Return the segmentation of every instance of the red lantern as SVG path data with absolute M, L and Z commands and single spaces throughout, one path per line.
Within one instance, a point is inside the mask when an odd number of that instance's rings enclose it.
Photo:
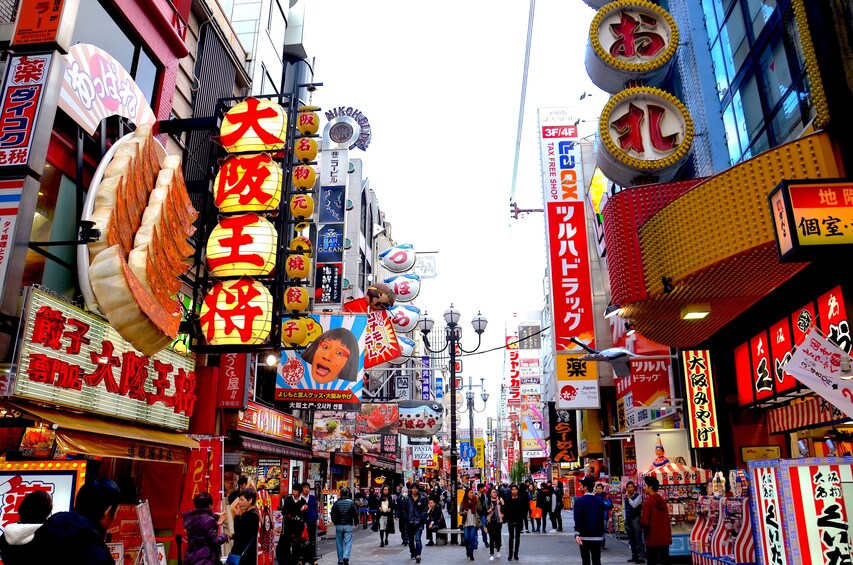
M 242 212 L 270 212 L 277 211 L 281 196 L 282 176 L 281 169 L 267 153 L 242 156 L 232 155 L 223 161 L 215 178 L 213 192 L 216 205 L 223 213 Z
M 262 284 L 247 277 L 236 280 L 220 282 L 215 285 L 204 298 L 200 314 L 201 331 L 210 345 L 253 345 L 263 343 L 268 337 L 271 325 L 272 303 L 272 296 Z
M 216 276 L 263 276 L 269 274 L 274 267 L 277 242 L 277 231 L 269 221 L 254 213 L 224 218 L 212 231 L 207 244 L 207 261 L 212 273 Z
M 229 110 L 224 117 L 220 129 L 219 141 L 228 153 L 240 153 L 272 151 L 278 151 L 284 148 L 287 119 L 283 108 L 270 100 L 265 100 L 249 97 Z

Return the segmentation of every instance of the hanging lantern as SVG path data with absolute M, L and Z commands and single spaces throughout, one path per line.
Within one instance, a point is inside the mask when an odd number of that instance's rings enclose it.
M 292 217 L 298 220 L 307 220 L 313 215 L 315 206 L 314 200 L 312 196 L 308 194 L 295 194 L 291 199 L 289 205 Z M 296 225 L 296 229 L 300 231 L 304 229 L 308 226 L 309 222 L 305 221 Z
M 272 310 L 272 295 L 260 282 L 244 277 L 237 280 L 219 282 L 205 295 L 200 314 L 200 323 L 203 335 L 210 345 L 254 345 L 263 343 L 270 333 Z
M 285 271 L 288 277 L 292 279 L 304 279 L 309 275 L 311 268 L 311 260 L 308 255 L 300 254 L 293 255 L 289 255 L 285 261 Z
M 292 311 L 301 312 L 308 308 L 310 295 L 307 289 L 303 287 L 288 287 L 285 289 L 284 300 L 285 309 Z
M 306 317 L 301 319 L 305 326 L 306 330 L 306 338 L 302 345 L 308 345 L 313 342 L 322 335 L 323 331 L 321 324 L 311 317 Z
M 414 306 L 401 304 L 388 309 L 388 314 L 397 333 L 407 333 L 415 329 L 420 318 L 420 309 Z
M 224 218 L 212 231 L 207 243 L 207 261 L 212 274 L 218 277 L 245 276 L 264 276 L 270 274 L 275 264 L 278 233 L 272 223 L 257 214 L 252 213 Z
M 311 241 L 307 238 L 302 236 L 297 236 L 289 243 L 289 249 L 293 251 L 310 251 L 312 247 Z
M 254 155 L 231 155 L 223 161 L 214 181 L 213 193 L 216 206 L 224 213 L 241 212 L 269 212 L 278 210 L 281 195 L 282 171 L 269 154 L 262 153 Z
M 220 128 L 219 143 L 230 153 L 240 153 L 272 151 L 281 151 L 285 147 L 286 127 L 287 120 L 284 109 L 274 102 L 250 97 L 231 108 L 225 115 Z
M 307 165 L 298 165 L 293 169 L 292 178 L 293 184 L 297 189 L 307 190 L 311 189 L 314 185 L 316 181 L 316 172 L 313 166 Z
M 320 109 L 316 106 L 303 106 L 299 108 L 299 112 L 297 116 L 297 130 L 304 136 L 315 135 L 319 129 L 320 119 L 316 111 Z
M 306 340 L 307 333 L 305 325 L 298 319 L 287 319 L 283 321 L 281 339 L 284 344 L 291 347 L 300 345 Z
M 380 254 L 379 257 L 384 267 L 394 273 L 402 273 L 408 271 L 414 266 L 416 255 L 412 245 L 410 244 L 401 244 L 388 249 Z
M 420 276 L 412 274 L 405 274 L 386 279 L 384 282 L 390 285 L 396 296 L 397 302 L 409 302 L 413 300 L 418 296 L 420 289 Z
M 296 157 L 300 162 L 307 163 L 315 160 L 317 156 L 319 148 L 316 140 L 308 137 L 297 139 L 294 152 Z

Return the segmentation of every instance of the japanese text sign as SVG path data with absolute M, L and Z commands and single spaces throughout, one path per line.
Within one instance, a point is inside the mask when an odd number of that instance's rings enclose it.
M 67 511 L 72 508 L 76 493 L 84 483 L 86 471 L 86 462 L 80 461 L 47 461 L 7 462 L 0 471 L 0 534 L 8 525 L 19 521 L 18 511 L 21 501 L 31 492 L 44 491 L 51 495 L 53 502 L 53 513 Z
M 99 318 L 35 289 L 29 289 L 23 312 L 25 323 L 17 351 L 18 371 L 12 387 L 14 396 L 179 430 L 186 430 L 196 399 L 196 379 L 193 359 L 165 349 L 150 358 L 140 354 L 111 327 Z
M 431 366 L 431 358 L 425 355 L 422 359 L 422 369 L 421 373 L 422 381 L 422 400 L 428 401 L 431 400 L 430 388 L 432 375 Z
M 520 355 L 516 335 L 506 336 L 506 349 L 507 355 L 506 357 L 508 394 L 506 398 L 507 405 L 519 405 L 521 402 L 521 394 L 520 389 L 521 385 L 520 376 Z
M 249 401 L 244 410 L 238 414 L 237 429 L 285 441 L 292 441 L 294 437 L 295 422 L 293 416 Z
M 12 45 L 27 45 L 52 43 L 56 41 L 61 21 L 64 0 L 24 0 L 19 2 L 18 15 Z
M 550 433 L 550 460 L 555 463 L 578 463 L 576 414 L 574 410 L 565 410 L 557 409 L 554 402 L 548 402 Z
M 358 410 L 364 381 L 364 347 L 369 317 L 364 314 L 346 314 L 342 315 L 314 315 L 314 320 L 323 328 L 323 333 L 302 353 L 291 350 L 282 351 L 276 377 L 276 400 L 288 402 L 290 408 L 313 408 L 325 410 Z
M 780 464 L 783 485 L 790 486 L 783 492 L 788 535 L 785 540 L 789 547 L 790 562 L 797 565 L 838 565 L 850 563 L 853 558 L 851 550 L 849 506 L 853 495 L 853 471 L 851 467 L 851 458 L 847 456 L 839 459 L 814 459 L 804 462 L 783 460 Z M 797 531 L 797 536 L 789 534 Z
M 846 357 L 846 353 L 833 343 L 821 335 L 815 327 L 807 332 L 803 341 L 798 347 L 785 366 L 785 370 L 810 389 L 837 407 L 848 416 L 853 416 L 853 381 L 840 378 L 846 374 L 842 367 L 842 360 Z
M 52 54 L 39 55 L 14 55 L 9 57 L 2 89 L 0 93 L 0 167 L 23 165 L 28 163 L 38 116 L 44 95 L 52 59 Z
M 691 447 L 696 448 L 719 447 L 719 427 L 717 419 L 714 390 L 714 381 L 711 363 L 710 352 L 706 350 L 686 350 L 682 352 L 683 365 L 686 383 L 686 402 L 688 406 L 691 428 Z
M 808 256 L 810 248 L 853 244 L 853 181 L 833 180 L 831 181 L 784 181 L 771 192 L 769 199 L 777 241 L 777 248 L 781 260 L 802 260 Z
M 26 179 L 18 179 L 0 180 L 0 289 L 5 288 L 5 281 L 11 252 L 14 241 L 15 228 L 17 221 L 17 217 L 24 185 Z
M 368 327 L 365 335 L 364 350 L 364 368 L 368 369 L 397 358 L 402 354 L 402 346 L 393 325 L 393 321 L 386 310 L 375 310 L 368 308 L 366 298 L 359 299 L 350 301 L 344 304 L 344 311 L 354 313 L 366 313 L 368 317 Z
M 785 526 L 780 499 L 780 486 L 777 478 L 778 466 L 763 466 L 750 462 L 751 482 L 754 487 L 752 496 L 754 531 L 757 539 L 756 548 L 757 561 L 763 565 L 784 565 L 788 563 L 785 542 Z
M 557 384 L 557 407 L 561 409 L 577 409 L 598 408 L 600 404 L 600 398 L 597 366 L 596 362 L 581 360 L 578 355 L 560 354 L 555 357 Z
M 238 409 L 246 406 L 248 398 L 248 389 L 246 385 L 246 375 L 249 370 L 249 356 L 245 354 L 235 354 L 224 354 L 220 356 L 219 390 L 217 401 L 217 408 L 234 408 Z

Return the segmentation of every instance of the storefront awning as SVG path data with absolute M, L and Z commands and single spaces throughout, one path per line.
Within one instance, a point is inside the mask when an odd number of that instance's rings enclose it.
M 303 460 L 310 460 L 314 454 L 310 451 L 280 444 L 261 440 L 243 436 L 241 439 L 241 446 L 243 449 Z
M 784 433 L 817 427 L 826 426 L 846 421 L 850 419 L 837 408 L 823 398 L 813 396 L 801 402 L 796 402 L 789 405 L 769 410 L 767 414 L 768 429 L 770 434 Z
M 122 422 L 58 411 L 50 409 L 15 403 L 8 403 L 14 408 L 35 419 L 51 423 L 57 426 L 56 446 L 66 452 L 105 457 L 112 457 L 164 462 L 185 463 L 188 459 L 189 450 L 199 447 L 198 442 L 182 434 L 154 429 L 145 428 Z
M 677 463 L 668 463 L 659 467 L 651 468 L 645 472 L 640 474 L 640 478 L 647 476 L 653 476 L 657 478 L 661 485 L 703 484 L 708 482 L 712 476 L 712 471 Z

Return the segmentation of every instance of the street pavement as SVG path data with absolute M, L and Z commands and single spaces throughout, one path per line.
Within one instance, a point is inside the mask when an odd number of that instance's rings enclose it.
M 563 511 L 564 532 L 550 531 L 546 534 L 538 533 L 522 534 L 519 555 L 521 563 L 580 563 L 580 552 L 574 539 L 571 512 Z M 379 535 L 368 528 L 355 531 L 350 561 L 351 565 L 398 565 L 415 562 L 410 560 L 408 548 L 402 545 L 399 531 L 390 536 L 389 546 L 379 548 Z M 457 563 L 471 563 L 466 559 L 464 545 L 428 546 L 424 535 L 422 557 L 422 565 L 445 565 Z M 627 543 L 608 536 L 606 548 L 602 553 L 602 564 L 625 564 L 631 556 Z M 322 565 L 335 565 L 338 561 L 335 547 L 334 526 L 330 526 L 325 540 L 318 540 L 318 552 L 323 555 Z M 475 551 L 475 562 L 489 562 L 489 549 L 480 538 L 479 548 Z M 494 560 L 496 564 L 505 563 L 508 549 L 508 534 L 505 527 L 503 531 L 501 557 Z

